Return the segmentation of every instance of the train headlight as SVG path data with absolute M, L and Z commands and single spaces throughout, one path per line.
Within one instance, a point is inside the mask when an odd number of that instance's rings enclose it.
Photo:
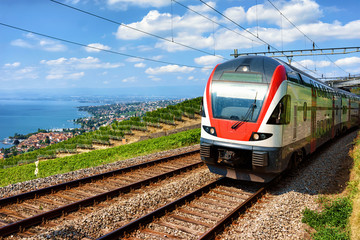
M 243 65 L 239 67 L 237 71 L 248 72 L 250 71 L 250 66 L 246 65 Z
M 250 138 L 250 141 L 255 141 L 264 140 L 269 138 L 274 134 L 266 133 L 261 133 L 253 132 Z
M 208 133 L 214 136 L 218 136 L 216 134 L 216 131 L 214 127 L 204 126 L 203 125 L 203 129 Z
M 242 66 L 242 69 L 240 69 L 244 72 L 248 72 L 249 71 L 249 67 L 247 66 Z

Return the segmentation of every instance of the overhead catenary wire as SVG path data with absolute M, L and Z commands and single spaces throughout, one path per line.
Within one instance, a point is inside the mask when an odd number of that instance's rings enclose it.
M 270 48 L 270 47 L 280 52 L 278 49 L 267 42 L 259 37 L 260 36 L 256 36 L 255 34 L 248 30 L 244 27 L 237 23 L 233 20 L 222 13 L 221 12 L 210 5 L 202 0 L 198 0 L 208 7 L 228 20 L 237 26 L 250 34 L 264 43 Z M 302 64 L 298 62 L 296 63 L 305 69 L 319 76 L 320 76 L 318 73 L 312 70 L 307 68 L 307 67 L 302 65 Z M 290 57 L 282 53 L 283 56 L 288 58 Z
M 268 1 L 280 14 L 282 16 L 295 28 L 302 34 L 303 34 L 305 38 L 306 38 L 311 42 L 313 43 L 313 47 L 321 48 L 315 43 L 315 42 L 302 31 L 290 20 L 282 13 L 280 9 L 279 9 L 269 0 Z M 326 56 L 333 64 L 343 71 L 348 74 L 350 74 L 350 73 L 346 71 L 335 63 L 329 56 Z
M 250 31 L 248 30 L 244 27 L 237 23 L 233 20 L 228 17 L 224 14 L 219 11 L 207 3 L 202 0 L 198 0 L 208 7 L 222 16 L 228 20 L 233 23 L 240 28 L 262 42 L 263 43 L 273 48 L 273 49 L 278 50 L 276 47 L 274 47 L 264 40 L 254 34 Z
M 158 60 L 150 58 L 138 56 L 111 50 L 101 48 L 87 45 L 87 44 L 77 42 L 65 39 L 58 37 L 51 36 L 46 34 L 37 32 L 30 30 L 7 24 L 0 22 L 0 25 L 10 28 L 29 33 L 40 36 L 59 41 L 69 43 L 69 44 L 81 46 L 87 48 L 94 49 L 100 51 L 106 52 L 123 56 L 142 60 L 154 62 L 164 64 L 171 65 L 175 65 L 192 68 L 203 69 L 213 69 L 211 68 L 203 67 L 190 65 L 186 64 L 177 63 L 166 61 Z
M 232 32 L 249 40 L 253 42 L 256 42 L 260 44 L 260 42 L 255 41 L 255 40 L 248 37 L 240 33 L 235 31 L 224 25 L 218 22 L 217 22 L 210 18 L 187 6 L 175 0 L 171 0 L 174 2 L 190 11 L 210 21 L 217 25 L 222 27 Z
M 103 20 L 111 23 L 125 27 L 135 31 L 143 33 L 143 34 L 151 36 L 174 44 L 196 51 L 209 55 L 217 57 L 225 60 L 229 60 L 226 58 L 218 55 L 214 55 L 213 53 L 202 50 L 185 44 L 174 41 L 173 36 L 172 39 L 168 39 L 164 37 L 151 33 L 145 31 L 128 25 L 105 17 L 77 8 L 64 3 L 59 2 L 55 0 L 49 0 L 52 2 L 69 8 L 83 13 Z

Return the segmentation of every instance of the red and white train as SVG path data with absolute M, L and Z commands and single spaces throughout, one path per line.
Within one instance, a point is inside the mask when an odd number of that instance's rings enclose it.
M 321 145 L 348 129 L 358 125 L 360 118 L 359 114 L 360 96 L 338 89 L 332 88 L 317 80 L 311 76 L 280 60 L 261 56 L 247 56 L 233 59 L 216 66 L 208 80 L 203 99 L 203 112 L 201 126 L 201 137 L 200 146 L 201 158 L 207 165 L 210 171 L 230 178 L 260 182 L 267 182 L 275 176 L 286 169 L 296 167 L 304 156 L 314 152 Z

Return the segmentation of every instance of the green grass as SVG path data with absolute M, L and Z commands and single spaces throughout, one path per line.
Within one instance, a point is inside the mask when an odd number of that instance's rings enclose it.
M 100 150 L 96 150 L 89 152 L 66 157 L 54 159 L 54 160 L 41 161 L 38 166 L 39 172 L 38 177 L 45 177 L 57 174 L 60 174 L 85 168 L 97 166 L 108 163 L 126 159 L 146 154 L 188 146 L 199 143 L 200 137 L 200 128 L 191 130 L 158 138 L 146 140 L 126 145 Z M 13 167 L 5 169 L 0 169 L 0 187 L 10 184 L 29 180 L 37 178 L 34 174 L 35 168 L 35 164 L 32 163 Z
M 310 226 L 317 231 L 312 235 L 314 239 L 318 240 L 339 239 L 350 239 L 350 235 L 349 218 L 352 212 L 352 200 L 348 197 L 343 198 L 339 198 L 333 201 L 324 201 L 324 210 L 321 212 L 317 212 L 307 209 L 305 209 L 303 213 L 303 217 L 302 221 Z
M 348 184 L 349 195 L 353 201 L 353 210 L 352 214 L 350 218 L 351 234 L 351 238 L 354 239 L 360 239 L 360 184 L 360 133 L 358 133 L 358 137 L 355 141 L 355 145 L 350 155 L 351 155 L 354 161 L 354 164 L 350 174 L 350 180 Z
M 345 197 L 334 199 L 331 197 L 319 196 L 319 201 L 324 207 L 324 211 L 320 212 L 320 213 L 305 209 L 303 213 L 303 217 L 302 221 L 316 230 L 316 232 L 312 234 L 313 239 L 360 239 L 360 160 L 360 132 L 358 132 L 358 136 L 354 142 L 354 148 L 349 152 L 354 164 L 350 172 L 350 180 L 347 184 L 347 190 L 341 195 Z

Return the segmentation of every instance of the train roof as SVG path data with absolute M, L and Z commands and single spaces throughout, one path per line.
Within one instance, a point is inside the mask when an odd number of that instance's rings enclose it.
M 295 67 L 279 59 L 265 56 L 241 56 L 222 63 L 218 65 L 213 75 L 213 79 L 220 79 L 221 75 L 226 71 L 231 71 L 235 72 L 240 70 L 241 66 L 248 66 L 252 72 L 259 72 L 263 73 L 265 77 L 263 82 L 270 83 L 272 76 L 274 71 L 277 66 L 281 65 L 285 67 L 287 73 L 294 72 L 299 73 L 302 78 L 308 78 L 312 81 L 320 86 L 325 89 L 331 89 L 335 92 L 342 95 L 346 95 L 350 97 L 356 98 L 360 99 L 360 96 L 343 90 L 331 87 L 327 85 L 323 82 L 314 77 Z

